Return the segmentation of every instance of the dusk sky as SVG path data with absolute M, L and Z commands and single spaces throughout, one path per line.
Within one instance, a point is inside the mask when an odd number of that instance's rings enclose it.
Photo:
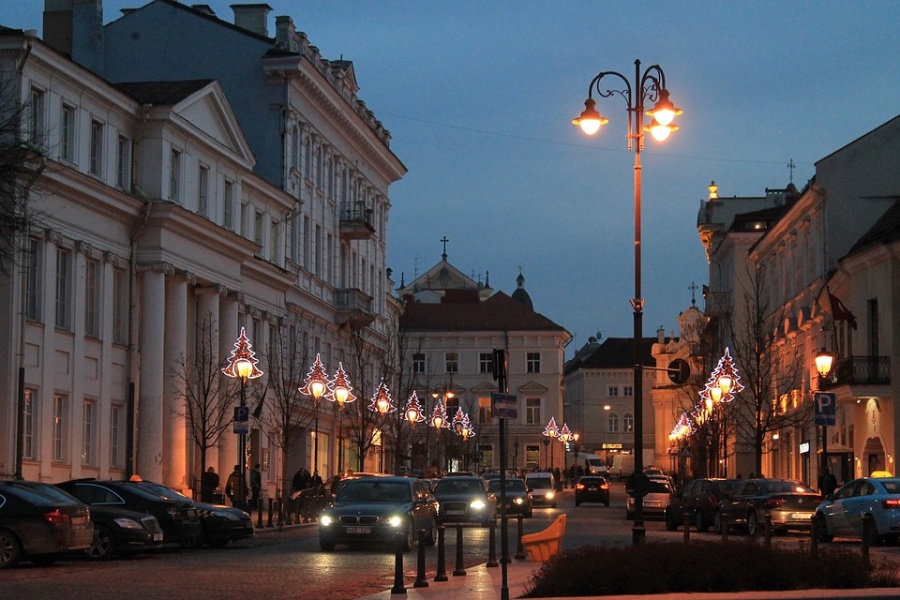
M 651 337 L 660 326 L 677 333 L 677 315 L 692 304 L 691 283 L 701 286 L 708 280 L 706 258 L 697 234 L 696 215 L 711 179 L 718 184 L 720 197 L 764 195 L 766 188 L 783 188 L 792 180 L 802 190 L 818 161 L 900 113 L 900 1 L 838 1 L 506 1 L 268 0 L 270 35 L 277 15 L 289 15 L 325 58 L 353 60 L 362 99 L 393 135 L 391 147 L 410 172 L 390 189 L 389 263 L 397 286 L 403 274 L 407 283 L 440 260 L 444 235 L 451 264 L 482 281 L 488 271 L 492 288 L 512 294 L 521 267 L 534 308 L 575 335 L 566 357 L 594 336 L 631 337 L 633 320 L 629 299 L 634 295 L 633 153 L 626 149 L 627 106 L 621 98 L 598 99 L 597 108 L 611 122 L 591 139 L 570 123 L 582 110 L 590 82 L 599 71 L 616 70 L 633 80 L 635 59 L 664 69 L 672 101 L 685 112 L 675 120 L 680 128 L 663 145 L 648 137 L 643 154 L 643 257 L 644 335 Z M 0 0 L 0 25 L 41 31 L 44 0 Z M 143 6 L 149 0 L 103 0 L 104 21 L 119 18 L 119 9 Z M 206 0 L 219 18 L 233 22 L 232 0 Z

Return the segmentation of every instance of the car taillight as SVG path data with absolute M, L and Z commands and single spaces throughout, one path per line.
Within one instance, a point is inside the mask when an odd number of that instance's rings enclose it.
M 776 507 L 781 505 L 786 502 L 786 498 L 782 497 L 774 497 L 766 500 L 765 505 L 766 508 Z
M 882 501 L 882 505 L 884 509 L 896 509 L 900 508 L 900 498 L 889 498 Z
M 601 490 L 602 489 L 607 489 L 609 488 L 609 484 L 608 483 L 604 483 L 600 485 Z
M 61 524 L 66 523 L 69 519 L 68 515 L 64 514 L 58 509 L 47 513 L 46 512 L 43 516 L 46 521 L 50 523 L 57 524 Z
M 581 490 L 585 489 L 585 485 L 583 483 L 579 483 L 575 485 L 577 490 Z

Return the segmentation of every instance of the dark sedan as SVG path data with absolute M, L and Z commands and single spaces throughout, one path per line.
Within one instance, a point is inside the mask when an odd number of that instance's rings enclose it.
M 399 532 L 402 536 L 404 551 L 410 550 L 421 529 L 426 531 L 425 539 L 427 545 L 434 545 L 437 534 L 437 502 L 425 484 L 417 479 L 399 476 L 350 479 L 343 484 L 333 503 L 321 513 L 318 523 L 319 542 L 322 550 L 331 551 L 339 544 L 354 545 L 374 542 L 395 544 Z
M 12 567 L 21 559 L 29 560 L 39 566 L 51 565 L 61 553 L 89 548 L 92 542 L 93 530 L 89 508 L 79 500 L 54 488 L 50 485 L 36 482 L 8 481 L 0 483 L 0 569 Z
M 449 476 L 440 479 L 434 490 L 434 494 L 440 505 L 439 521 L 443 523 L 452 522 L 474 522 L 486 526 L 495 518 L 497 505 L 496 495 L 488 491 L 485 480 L 478 476 Z
M 772 530 L 783 531 L 790 529 L 810 530 L 811 520 L 822 497 L 805 483 L 797 480 L 765 478 L 747 480 L 742 487 L 732 496 L 721 500 L 714 518 L 717 532 L 721 532 L 726 523 L 729 528 L 736 526 L 745 529 L 752 537 L 761 534 L 767 515 L 771 520 Z
M 520 514 L 527 518 L 531 518 L 533 514 L 533 503 L 531 494 L 528 490 L 523 480 L 519 478 L 505 478 L 504 496 L 506 504 L 506 515 L 516 515 Z M 501 494 L 501 480 L 498 478 L 488 480 L 488 491 L 495 496 L 499 505 Z
M 90 560 L 105 560 L 118 556 L 123 556 L 156 550 L 163 542 L 163 532 L 158 520 L 153 515 L 109 506 L 94 506 L 90 509 L 94 530 L 93 544 L 85 552 Z
M 234 507 L 199 502 L 195 502 L 202 527 L 202 534 L 199 543 L 204 543 L 213 548 L 223 547 L 232 542 L 252 538 L 254 534 L 254 526 L 250 515 L 244 511 Z
M 575 507 L 585 502 L 603 503 L 607 508 L 610 504 L 610 497 L 609 484 L 605 477 L 601 476 L 582 476 L 575 485 Z
M 687 483 L 677 490 L 666 510 L 665 517 L 667 530 L 674 531 L 684 524 L 685 514 L 689 515 L 690 520 L 699 532 L 707 532 L 714 523 L 715 515 L 720 501 L 732 495 L 744 484 L 744 480 L 736 479 L 712 478 L 698 478 Z
M 192 547 L 196 545 L 202 532 L 197 510 L 192 500 L 180 495 L 168 497 L 139 485 L 146 482 L 104 481 L 89 479 L 80 479 L 57 484 L 62 488 L 90 506 L 111 506 L 151 514 L 157 518 L 164 534 L 163 543 L 176 543 L 184 547 Z

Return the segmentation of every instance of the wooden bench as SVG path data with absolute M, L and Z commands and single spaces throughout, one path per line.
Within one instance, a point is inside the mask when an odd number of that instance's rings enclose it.
M 566 514 L 561 514 L 552 524 L 545 529 L 535 533 L 522 535 L 521 540 L 530 561 L 541 562 L 548 560 L 551 556 L 559 552 L 562 548 L 562 540 L 565 534 L 566 522 Z

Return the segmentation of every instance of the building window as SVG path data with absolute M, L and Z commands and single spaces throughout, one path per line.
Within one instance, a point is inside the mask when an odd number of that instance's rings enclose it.
M 99 338 L 100 332 L 100 301 L 101 297 L 100 282 L 100 263 L 95 260 L 87 260 L 85 267 L 85 335 Z
M 460 398 L 456 396 L 446 397 L 445 406 L 446 411 L 452 423 L 452 420 L 460 409 Z
M 104 127 L 103 123 L 97 120 L 92 120 L 91 125 L 90 150 L 90 157 L 89 172 L 94 176 L 102 177 L 103 159 L 103 133 Z
M 540 373 L 540 353 L 533 353 L 529 352 L 526 356 L 526 363 L 527 373 Z
M 611 433 L 619 433 L 619 419 L 617 414 L 611 413 L 608 418 L 608 431 Z
M 633 397 L 634 395 L 634 388 L 631 386 L 624 386 L 623 391 L 623 395 L 626 397 Z
M 170 172 L 169 191 L 169 199 L 178 202 L 180 201 L 180 194 L 182 162 L 182 154 L 179 150 L 172 148 L 170 155 L 170 163 L 169 168 Z
M 72 292 L 71 287 L 71 253 L 68 249 L 58 248 L 57 253 L 56 276 L 55 319 L 55 327 L 69 331 L 70 327 L 70 308 Z
M 120 135 L 117 139 L 117 153 L 116 176 L 116 186 L 126 191 L 130 189 L 130 171 L 131 149 L 131 143 L 129 139 Z
M 541 424 L 541 402 L 539 398 L 526 398 L 525 405 L 525 410 L 526 424 L 533 425 Z
M 619 390 L 618 386 L 609 386 L 608 391 L 608 396 L 613 397 L 617 397 L 619 394 Z
M 23 429 L 22 433 L 23 451 L 23 459 L 32 460 L 36 459 L 36 455 L 37 441 L 35 437 L 36 432 L 35 425 L 35 407 L 36 395 L 34 390 L 30 389 L 24 389 Z
M 60 159 L 71 163 L 75 163 L 76 133 L 76 108 L 67 104 L 63 104 L 62 108 L 60 142 Z
M 224 182 L 223 191 L 223 226 L 228 229 L 234 230 L 234 185 L 232 181 L 226 179 Z
M 256 244 L 262 248 L 264 245 L 264 227 L 263 227 L 265 215 L 262 211 L 254 211 L 254 227 L 253 238 Z
M 125 426 L 124 411 L 122 405 L 112 405 L 110 415 L 110 466 L 113 468 L 122 468 L 124 465 L 124 436 Z
M 445 355 L 445 373 L 450 374 L 454 374 L 459 372 L 459 362 L 458 353 L 454 352 L 447 352 Z
M 119 269 L 115 269 L 113 276 L 113 296 L 112 300 L 113 304 L 113 341 L 118 344 L 127 344 L 128 338 L 128 284 L 126 271 Z
M 54 462 L 62 463 L 67 460 L 67 424 L 66 420 L 67 416 L 67 398 L 57 393 L 54 397 L 53 418 L 52 433 L 53 437 L 52 444 L 52 458 Z
M 270 226 L 269 261 L 278 264 L 279 260 L 280 232 L 280 223 L 276 220 L 272 220 Z M 330 235 L 329 237 L 329 244 L 330 242 Z
M 29 131 L 30 141 L 34 144 L 40 146 L 44 144 L 45 140 L 46 127 L 45 122 L 45 92 L 38 88 L 31 88 L 29 112 Z
M 479 373 L 483 374 L 488 373 L 492 373 L 493 369 L 493 353 L 487 352 L 479 353 Z
M 25 292 L 25 315 L 27 319 L 36 321 L 40 320 L 41 311 L 40 307 L 41 295 L 40 297 L 42 267 L 41 252 L 42 246 L 40 240 L 31 237 L 28 243 L 28 247 L 25 258 L 25 269 L 26 273 Z
M 540 467 L 540 445 L 529 445 L 531 444 L 525 446 L 525 465 L 526 469 L 536 469 Z
M 198 213 L 203 216 L 208 217 L 209 215 L 209 204 L 208 200 L 209 186 L 209 167 L 201 164 L 199 167 L 198 176 Z
M 323 257 L 322 246 L 323 242 L 322 229 L 320 225 L 316 224 L 315 227 L 314 251 L 315 253 L 313 258 L 315 269 L 314 274 L 318 277 L 323 277 Z
M 413 373 L 426 373 L 426 362 L 424 353 L 414 353 L 412 356 L 412 369 Z
M 625 432 L 634 432 L 634 419 L 633 415 L 626 413 L 623 418 L 623 428 Z
M 483 425 L 491 425 L 493 421 L 492 405 L 491 398 L 478 398 L 479 406 L 479 423 Z
M 94 440 L 95 434 L 96 404 L 92 401 L 85 401 L 83 407 L 82 465 L 95 465 L 95 442 Z

